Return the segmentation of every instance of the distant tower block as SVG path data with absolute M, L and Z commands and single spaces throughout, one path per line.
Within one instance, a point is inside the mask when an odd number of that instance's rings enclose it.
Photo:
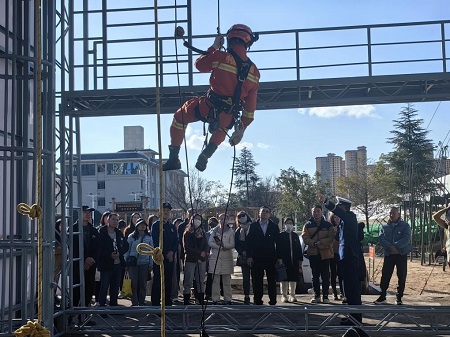
M 124 126 L 124 150 L 143 150 L 144 148 L 144 128 L 141 126 Z

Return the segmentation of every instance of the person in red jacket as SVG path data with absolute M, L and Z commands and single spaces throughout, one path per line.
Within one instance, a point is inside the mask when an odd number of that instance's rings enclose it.
M 260 74 L 257 68 L 247 56 L 247 52 L 251 45 L 258 39 L 258 35 L 253 33 L 250 28 L 242 24 L 236 24 L 231 27 L 226 34 L 227 40 L 227 51 L 220 50 L 224 42 L 224 37 L 220 35 L 216 36 L 214 43 L 207 51 L 207 55 L 202 55 L 196 60 L 195 65 L 200 72 L 210 72 L 210 88 L 206 94 L 200 97 L 194 97 L 183 104 L 175 113 L 170 130 L 171 141 L 169 158 L 162 167 L 164 171 L 180 169 L 179 151 L 184 137 L 186 125 L 200 120 L 209 124 L 208 130 L 212 135 L 208 143 L 199 156 L 195 167 L 200 171 L 205 171 L 208 160 L 225 139 L 227 131 L 234 126 L 235 130 L 231 136 L 229 142 L 233 147 L 240 142 L 247 127 L 253 120 L 256 105 Z

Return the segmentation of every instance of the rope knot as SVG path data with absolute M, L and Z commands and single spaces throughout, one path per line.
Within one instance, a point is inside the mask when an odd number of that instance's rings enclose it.
M 22 337 L 26 336 L 37 337 L 50 337 L 50 331 L 44 328 L 40 323 L 32 321 L 28 321 L 26 324 L 19 328 L 14 332 L 16 337 Z
M 42 214 L 42 210 L 40 206 L 36 204 L 34 204 L 30 207 L 28 204 L 24 203 L 19 203 L 17 206 L 17 210 L 20 214 L 25 215 L 29 215 L 27 216 L 31 219 L 39 218 Z
M 162 251 L 159 247 L 153 247 L 149 245 L 146 243 L 139 243 L 136 249 L 139 254 L 148 256 L 152 256 L 152 257 L 156 264 L 161 265 L 163 264 L 164 258 Z

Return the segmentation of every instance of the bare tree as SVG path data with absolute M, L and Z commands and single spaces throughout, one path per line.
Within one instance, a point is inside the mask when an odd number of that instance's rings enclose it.
M 173 206 L 183 209 L 185 211 L 191 207 L 199 212 L 206 208 L 215 206 L 223 202 L 224 197 L 223 186 L 217 181 L 209 181 L 201 177 L 196 169 L 192 169 L 189 174 L 189 178 L 185 180 L 185 185 L 176 185 L 166 190 L 167 195 L 173 202 Z

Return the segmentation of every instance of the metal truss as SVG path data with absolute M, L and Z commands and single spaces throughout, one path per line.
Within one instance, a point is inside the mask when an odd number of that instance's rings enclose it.
M 364 324 L 353 322 L 371 336 L 402 335 L 436 336 L 450 334 L 450 325 L 447 318 L 450 313 L 450 307 L 400 306 L 370 306 L 364 305 L 359 307 L 343 306 L 313 306 L 300 304 L 287 306 L 246 306 L 242 305 L 224 306 L 208 306 L 206 311 L 205 326 L 207 332 L 216 335 L 272 334 L 281 335 L 296 333 L 303 335 L 331 334 L 344 333 L 349 327 L 340 325 L 341 318 L 350 317 L 348 313 L 362 313 Z M 160 335 L 160 308 L 145 307 L 131 308 L 120 308 L 80 310 L 66 310 L 66 315 L 73 315 L 84 314 L 86 318 L 81 324 L 69 328 L 68 333 L 75 334 L 85 333 L 94 334 L 106 333 L 110 335 L 140 334 L 153 335 Z M 201 312 L 201 307 L 183 307 L 166 307 L 166 334 L 194 334 L 200 332 Z M 92 326 L 88 323 L 95 318 L 96 325 Z
M 382 76 L 375 78 L 361 77 L 355 78 L 273 82 L 267 82 L 261 83 L 258 96 L 257 110 L 304 108 L 310 107 L 361 104 L 400 103 L 418 101 L 438 101 L 450 99 L 450 74 L 434 73 L 432 74 L 402 75 Z M 156 88 L 137 88 L 135 89 L 117 89 L 69 92 L 65 96 L 67 105 L 72 107 L 67 113 L 80 117 L 105 116 L 112 116 L 128 114 L 156 114 Z M 190 86 L 192 87 L 169 88 L 160 88 L 161 113 L 173 113 L 179 106 L 180 99 L 184 101 L 192 97 L 205 94 L 207 86 Z

